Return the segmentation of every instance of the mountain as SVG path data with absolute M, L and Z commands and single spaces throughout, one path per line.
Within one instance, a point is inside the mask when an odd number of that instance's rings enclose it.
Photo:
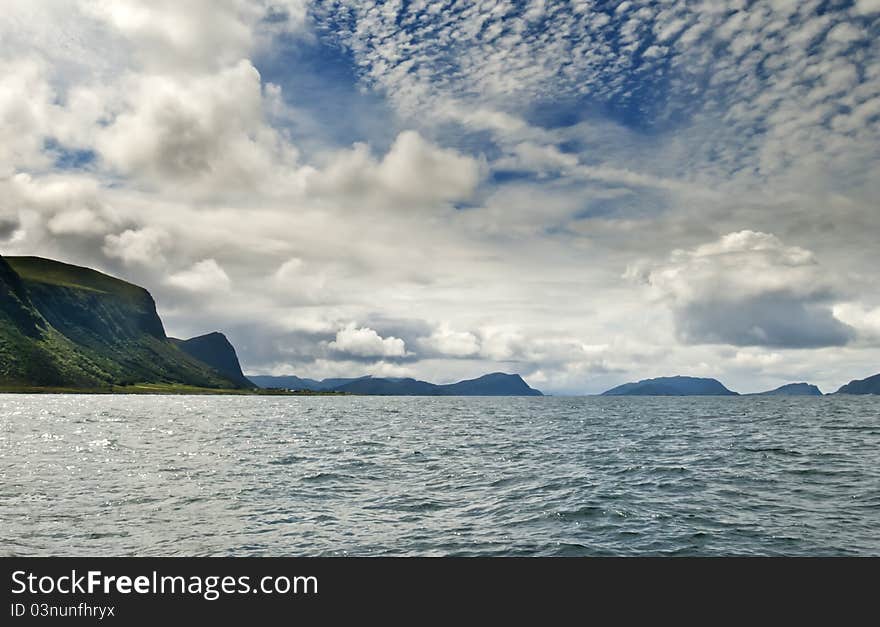
M 225 336 L 218 331 L 186 340 L 179 340 L 175 338 L 168 338 L 188 355 L 210 366 L 225 377 L 237 383 L 239 387 L 252 388 L 256 385 L 246 378 L 242 372 L 235 349 Z
M 489 396 L 542 396 L 541 392 L 532 388 L 517 374 L 491 373 L 475 379 L 462 381 L 454 384 L 440 386 L 446 395 L 468 396 L 472 395 Z
M 715 379 L 707 378 L 699 378 L 683 376 L 673 376 L 648 379 L 621 385 L 604 392 L 602 396 L 704 396 L 708 395 L 723 396 L 737 395 Z
M 471 380 L 462 381 L 454 384 L 439 385 L 410 378 L 384 378 L 364 377 L 349 379 L 327 379 L 320 381 L 292 376 L 278 377 L 252 375 L 248 378 L 261 387 L 277 387 L 296 390 L 331 391 L 360 395 L 413 396 L 542 396 L 541 392 L 528 386 L 520 376 L 515 374 L 493 373 Z
M 839 394 L 852 394 L 865 395 L 872 394 L 876 395 L 880 394 L 880 373 L 861 380 L 854 380 L 840 388 L 837 392 Z
M 439 386 L 430 383 L 409 378 L 396 379 L 376 378 L 369 377 L 361 379 L 336 387 L 334 391 L 352 394 L 365 395 L 406 396 L 436 396 L 441 395 Z
M 293 375 L 285 376 L 255 375 L 248 375 L 247 378 L 259 387 L 264 389 L 275 388 L 302 391 L 329 391 L 339 386 L 358 380 L 357 378 L 330 378 L 319 381 L 314 379 L 302 378 Z
M 0 257 L 0 387 L 61 387 L 100 388 L 138 384 L 173 384 L 212 388 L 240 388 L 242 383 L 228 378 L 207 364 L 187 354 L 167 338 L 152 297 L 145 289 L 94 270 L 36 257 Z
M 775 389 L 755 394 L 765 396 L 822 396 L 822 393 L 817 386 L 806 383 L 792 383 L 781 386 Z

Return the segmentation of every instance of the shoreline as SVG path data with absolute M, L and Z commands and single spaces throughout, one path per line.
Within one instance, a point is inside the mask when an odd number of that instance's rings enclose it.
M 0 394 L 67 394 L 98 395 L 224 395 L 249 396 L 343 396 L 347 394 L 336 392 L 310 391 L 296 391 L 276 389 L 203 388 L 192 386 L 153 384 L 139 384 L 130 386 L 113 386 L 94 388 L 82 388 L 57 386 L 50 386 L 0 385 Z

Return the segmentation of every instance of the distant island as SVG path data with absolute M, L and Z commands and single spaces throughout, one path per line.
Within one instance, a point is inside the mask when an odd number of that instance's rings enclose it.
M 880 394 L 880 374 L 875 375 L 861 380 L 855 380 L 843 386 L 838 390 L 837 394 L 851 394 L 862 395 L 871 394 L 876 395 Z
M 817 386 L 806 383 L 791 383 L 779 387 L 775 389 L 754 394 L 757 396 L 822 396 L 823 394 Z
M 621 385 L 604 392 L 602 396 L 735 396 L 739 394 L 728 389 L 716 379 L 680 376 L 647 379 Z
M 543 396 L 542 392 L 530 387 L 518 374 L 492 373 L 478 378 L 451 384 L 435 384 L 410 378 L 379 378 L 368 376 L 356 378 L 343 378 L 325 379 L 320 381 L 292 376 L 274 376 L 248 375 L 251 381 L 262 388 L 281 388 L 291 390 L 328 391 L 348 394 L 392 396 Z
M 729 389 L 716 379 L 684 376 L 673 376 L 648 379 L 619 385 L 601 394 L 603 396 L 823 396 L 821 390 L 815 385 L 803 382 L 786 384 L 768 391 L 742 395 Z M 880 374 L 861 380 L 853 381 L 839 389 L 835 394 L 880 394 Z

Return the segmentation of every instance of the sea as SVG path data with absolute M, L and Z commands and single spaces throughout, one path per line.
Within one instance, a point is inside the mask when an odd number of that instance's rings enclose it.
M 301 396 L 0 395 L 0 554 L 30 556 L 675 556 L 880 555 L 880 397 L 542 397 L 534 398 Z

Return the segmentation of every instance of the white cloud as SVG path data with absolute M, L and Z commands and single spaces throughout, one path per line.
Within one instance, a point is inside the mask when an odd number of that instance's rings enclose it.
M 836 25 L 830 30 L 826 36 L 828 40 L 836 43 L 847 44 L 863 39 L 865 35 L 862 30 L 850 24 L 844 22 Z
M 853 10 L 856 13 L 860 15 L 869 15 L 880 12 L 880 0 L 856 0 Z
M 47 226 L 49 231 L 54 235 L 63 235 L 67 234 L 76 235 L 89 235 L 98 234 L 103 235 L 106 231 L 108 226 L 100 216 L 94 211 L 88 208 L 83 207 L 58 213 L 48 221 Z
M 722 236 L 719 240 L 699 246 L 691 250 L 677 250 L 672 253 L 669 264 L 651 270 L 648 279 L 652 285 L 684 302 L 703 297 L 738 299 L 778 291 L 792 291 L 805 297 L 828 289 L 827 283 L 819 278 L 817 271 L 817 263 L 812 252 L 799 247 L 785 245 L 775 235 L 751 231 L 741 231 Z
M 405 344 L 404 340 L 394 337 L 381 337 L 375 330 L 365 327 L 357 327 L 354 323 L 350 323 L 336 333 L 336 339 L 328 344 L 330 349 L 360 357 L 402 357 L 407 355 Z
M 47 165 L 48 160 L 43 151 L 43 141 L 50 127 L 55 108 L 51 104 L 54 94 L 45 77 L 45 69 L 40 62 L 31 58 L 5 62 L 0 59 L 0 176 L 10 176 L 17 167 L 39 167 Z
M 779 352 L 769 352 L 748 348 L 736 350 L 734 360 L 736 365 L 751 369 L 762 370 L 778 365 L 783 362 L 784 358 Z
M 435 352 L 452 357 L 465 357 L 477 354 L 480 350 L 479 340 L 474 334 L 464 331 L 455 331 L 447 324 L 442 324 L 432 332 L 430 336 L 419 338 L 419 345 Z
M 164 260 L 164 251 L 169 242 L 169 235 L 164 231 L 154 227 L 146 227 L 138 229 L 128 229 L 119 234 L 108 234 L 105 238 L 103 251 L 108 257 L 120 259 L 126 265 L 140 264 L 145 265 L 161 265 Z
M 248 54 L 254 46 L 260 28 L 268 28 L 274 31 L 295 31 L 300 29 L 305 19 L 305 3 L 298 0 L 265 1 L 261 0 L 189 0 L 185 2 L 170 0 L 83 0 L 80 4 L 86 14 L 104 22 L 131 46 L 138 61 L 149 70 L 170 72 L 210 70 L 233 64 Z
M 193 292 L 212 293 L 220 291 L 228 291 L 231 287 L 231 282 L 229 277 L 215 259 L 206 259 L 194 264 L 191 268 L 171 275 L 167 278 L 167 283 L 172 286 Z
M 282 263 L 272 277 L 273 287 L 278 293 L 291 298 L 296 302 L 320 304 L 327 304 L 334 298 L 325 267 L 316 267 L 305 262 L 300 257 L 294 257 Z
M 835 317 L 842 322 L 856 329 L 860 337 L 872 343 L 880 342 L 880 307 L 871 308 L 859 303 L 841 303 L 834 306 L 833 311 Z
M 226 189 L 246 190 L 254 188 L 261 178 L 290 162 L 296 156 L 292 147 L 282 145 L 276 133 L 264 125 L 259 74 L 250 62 L 243 61 L 213 74 L 182 78 L 157 75 L 140 76 L 129 81 L 125 106 L 108 126 L 99 133 L 96 146 L 107 165 L 121 172 L 157 181 L 167 180 L 174 183 L 203 182 L 207 190 Z
M 374 158 L 365 144 L 357 144 L 350 150 L 336 154 L 325 169 L 312 171 L 308 179 L 309 190 L 320 195 L 345 195 L 362 202 L 368 201 L 400 208 L 415 208 L 448 203 L 469 198 L 473 193 L 482 176 L 480 160 L 432 144 L 412 130 L 400 133 L 386 155 L 379 161 Z
M 667 262 L 655 265 L 629 267 L 626 277 L 648 283 L 658 294 L 671 302 L 675 312 L 678 332 L 684 341 L 696 343 L 724 343 L 742 346 L 757 345 L 795 348 L 840 345 L 850 341 L 852 330 L 832 315 L 829 302 L 834 293 L 833 286 L 810 251 L 794 246 L 787 246 L 772 234 L 750 231 L 740 231 L 723 236 L 719 240 L 688 250 L 675 250 Z

